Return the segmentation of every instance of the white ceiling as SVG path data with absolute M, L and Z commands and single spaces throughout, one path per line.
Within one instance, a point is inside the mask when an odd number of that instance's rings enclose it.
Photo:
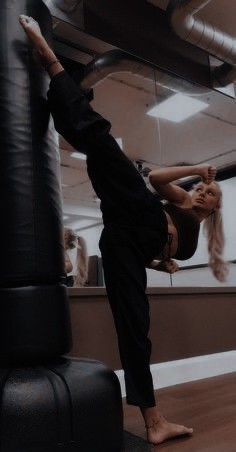
M 154 75 L 147 79 L 129 74 L 120 73 L 106 79 L 94 88 L 94 99 L 92 106 L 112 122 L 112 134 L 117 138 L 122 138 L 124 152 L 133 160 L 141 159 L 145 161 L 144 165 L 152 168 L 158 165 L 169 165 L 184 162 L 194 164 L 202 162 L 209 162 L 220 168 L 236 162 L 236 107 L 234 99 L 214 91 L 203 94 L 194 94 L 200 99 L 208 103 L 209 107 L 204 111 L 181 123 L 176 124 L 166 120 L 158 120 L 146 115 L 147 110 L 166 96 L 173 94 L 171 90 L 154 83 Z M 63 187 L 64 212 L 70 215 L 65 222 L 76 229 L 83 228 L 87 225 L 96 224 L 102 220 L 97 200 L 88 178 L 85 161 L 75 159 L 70 156 L 73 149 L 60 137 L 62 179 Z M 235 33 L 236 2 L 229 0 L 213 0 L 200 14 L 228 33 Z M 165 9 L 167 0 L 151 0 L 158 6 Z M 158 72 L 155 77 L 158 81 Z

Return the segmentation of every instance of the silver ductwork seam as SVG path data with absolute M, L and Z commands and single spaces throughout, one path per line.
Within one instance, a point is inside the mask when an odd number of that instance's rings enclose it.
M 223 85 L 234 82 L 236 79 L 236 55 L 236 39 L 218 29 L 206 21 L 199 18 L 195 18 L 195 15 L 208 4 L 212 0 L 170 0 L 167 10 L 170 18 L 170 24 L 177 35 L 184 40 L 206 51 L 226 63 L 216 69 L 215 76 Z

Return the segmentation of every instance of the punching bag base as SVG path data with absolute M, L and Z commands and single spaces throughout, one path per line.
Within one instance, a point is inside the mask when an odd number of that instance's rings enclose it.
M 0 376 L 2 397 L 1 416 L 1 452 L 54 452 L 58 451 L 103 452 L 120 452 L 122 447 L 123 421 L 121 392 L 119 382 L 115 373 L 99 362 L 87 359 L 62 358 L 51 362 L 46 366 L 25 367 L 14 369 L 0 368 Z
M 57 285 L 49 285 L 8 288 L 0 288 L 0 362 L 11 364 L 15 362 L 21 363 L 45 361 L 55 356 L 59 356 L 70 351 L 72 344 L 71 326 L 70 322 L 69 307 L 66 286 L 59 284 Z

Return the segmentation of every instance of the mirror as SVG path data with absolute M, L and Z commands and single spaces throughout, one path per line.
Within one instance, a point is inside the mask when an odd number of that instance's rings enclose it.
M 110 121 L 112 125 L 111 133 L 140 172 L 146 168 L 153 169 L 157 166 L 209 163 L 220 169 L 236 165 L 236 108 L 234 99 L 213 90 L 208 90 L 152 68 L 140 65 L 140 73 L 135 74 L 124 72 L 114 73 L 95 85 L 93 90 L 94 98 L 91 103 L 92 107 Z M 98 242 L 102 227 L 102 220 L 99 208 L 99 200 L 93 190 L 86 171 L 86 162 L 83 155 L 76 153 L 61 136 L 60 145 L 65 226 L 71 228 L 86 240 L 89 256 L 100 256 Z M 148 285 L 153 286 L 185 285 L 198 286 L 216 286 L 220 284 L 211 274 L 210 269 L 200 267 L 207 264 L 208 258 L 205 238 L 201 232 L 197 253 L 190 260 L 178 263 L 186 269 L 172 276 L 148 270 Z M 236 194 L 235 172 L 235 176 L 220 182 L 223 192 L 223 214 L 226 238 L 225 259 L 232 261 L 236 260 L 236 242 L 232 220 L 236 215 L 236 209 L 234 201 Z M 227 285 L 234 285 L 235 277 L 235 266 L 232 262 Z M 155 107 L 163 105 L 168 102 L 157 118 L 155 115 Z M 189 107 L 185 112 L 186 101 Z M 144 179 L 148 182 L 144 170 Z

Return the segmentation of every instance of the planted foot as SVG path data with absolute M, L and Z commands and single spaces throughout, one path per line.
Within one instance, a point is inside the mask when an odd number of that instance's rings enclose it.
M 146 425 L 147 431 L 147 438 L 149 442 L 156 445 L 161 443 L 169 439 L 187 435 L 192 435 L 194 429 L 185 427 L 185 426 L 172 423 L 168 422 L 162 415 L 160 418 L 149 425 Z

